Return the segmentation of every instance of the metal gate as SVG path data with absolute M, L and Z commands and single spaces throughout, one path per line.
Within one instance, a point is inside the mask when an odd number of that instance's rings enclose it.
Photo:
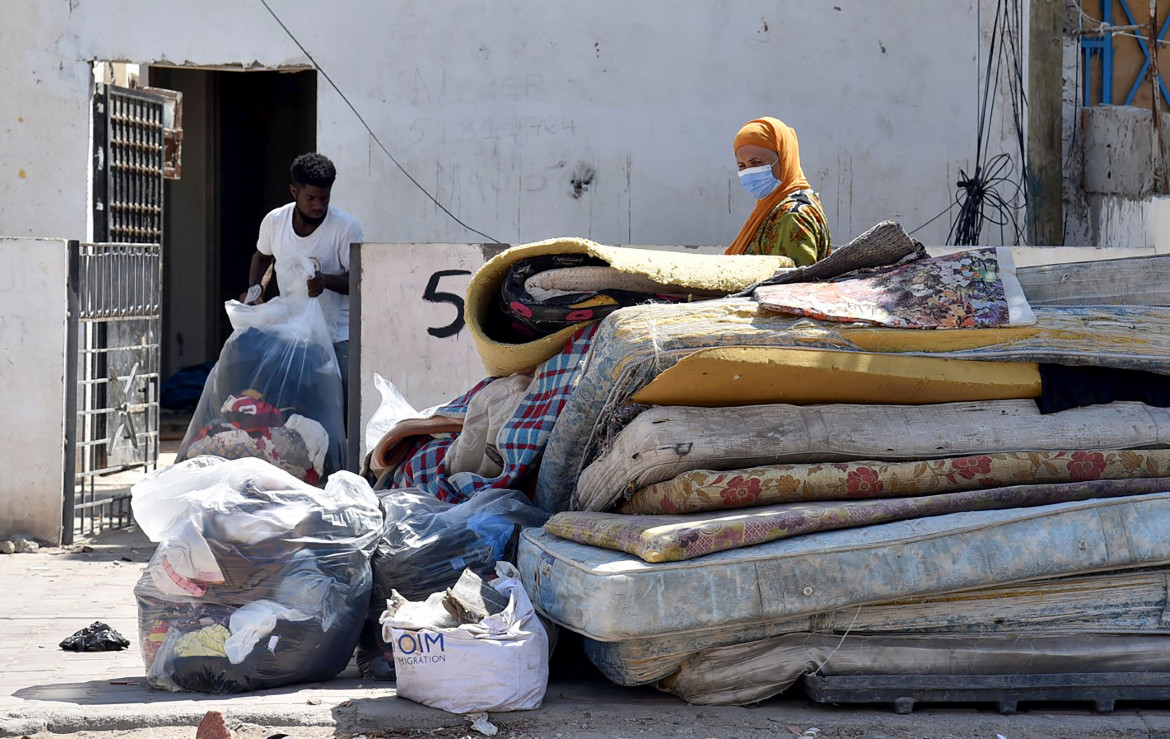
M 164 98 L 140 91 L 101 85 L 94 98 L 93 218 L 95 243 L 75 245 L 71 268 L 71 299 L 77 302 L 71 317 L 71 350 L 77 358 L 71 401 L 71 428 L 66 462 L 72 466 L 74 496 L 68 496 L 64 511 L 63 542 L 98 534 L 102 529 L 126 527 L 132 522 L 128 492 L 99 489 L 101 476 L 134 468 L 152 469 L 158 460 L 162 260 L 161 243 L 163 218 Z

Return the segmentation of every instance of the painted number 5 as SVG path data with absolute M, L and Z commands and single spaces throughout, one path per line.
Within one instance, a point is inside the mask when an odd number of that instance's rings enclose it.
M 455 293 L 441 292 L 437 290 L 440 279 L 446 277 L 472 274 L 467 270 L 440 270 L 431 275 L 424 292 L 423 299 L 433 303 L 448 303 L 454 306 L 457 312 L 456 318 L 450 324 L 440 327 L 429 327 L 426 331 L 431 335 L 438 338 L 444 338 L 456 335 L 461 331 L 465 324 L 464 309 L 464 299 Z

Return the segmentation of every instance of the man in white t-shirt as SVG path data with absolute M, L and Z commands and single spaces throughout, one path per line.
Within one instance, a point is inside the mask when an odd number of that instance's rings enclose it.
M 356 218 L 329 204 L 332 185 L 336 178 L 336 169 L 329 159 L 319 153 L 308 153 L 297 157 L 292 163 L 290 192 L 295 201 L 270 211 L 263 219 L 249 274 L 249 290 L 239 299 L 251 303 L 263 302 L 265 288 L 261 286 L 269 266 L 276 262 L 278 275 L 283 262 L 308 257 L 316 263 L 317 271 L 307 282 L 308 296 L 320 299 L 328 320 L 343 382 L 344 403 L 348 401 L 349 277 L 350 244 L 363 241 L 362 230 Z M 281 294 L 287 294 L 290 286 L 281 284 Z

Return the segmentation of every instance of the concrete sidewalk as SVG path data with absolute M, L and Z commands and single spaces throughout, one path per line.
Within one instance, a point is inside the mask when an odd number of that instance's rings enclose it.
M 208 710 L 220 710 L 229 720 L 271 727 L 330 727 L 329 736 L 462 736 L 468 720 L 397 698 L 392 683 L 362 682 L 352 666 L 334 681 L 231 696 L 162 693 L 146 686 L 137 641 L 136 605 L 132 590 L 154 548 L 137 529 L 105 533 L 83 546 L 0 557 L 0 728 L 0 736 L 65 734 L 163 727 L 194 727 Z M 855 737 L 1065 737 L 1170 737 L 1170 711 L 1155 707 L 1131 708 L 1103 716 L 1069 705 L 1002 717 L 987 706 L 920 710 L 904 717 L 888 709 L 860 710 L 820 706 L 797 700 L 776 699 L 753 708 L 695 707 L 650 688 L 624 689 L 599 679 L 594 669 L 571 656 L 558 660 L 542 710 L 492 716 L 504 735 L 532 737 L 759 737 L 782 736 Z M 105 621 L 131 640 L 133 646 L 118 653 L 76 653 L 59 650 L 59 641 L 97 620 Z M 453 734 L 440 727 L 459 727 Z

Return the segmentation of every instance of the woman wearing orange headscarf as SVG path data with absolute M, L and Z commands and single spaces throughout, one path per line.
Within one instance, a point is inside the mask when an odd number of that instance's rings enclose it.
M 788 256 L 799 266 L 810 264 L 828 255 L 831 250 L 830 232 L 819 198 L 812 190 L 801 169 L 796 132 L 778 119 L 767 117 L 751 121 L 738 132 L 734 140 L 734 149 L 741 181 L 750 194 L 757 199 L 756 206 L 736 238 L 724 254 L 754 254 Z

